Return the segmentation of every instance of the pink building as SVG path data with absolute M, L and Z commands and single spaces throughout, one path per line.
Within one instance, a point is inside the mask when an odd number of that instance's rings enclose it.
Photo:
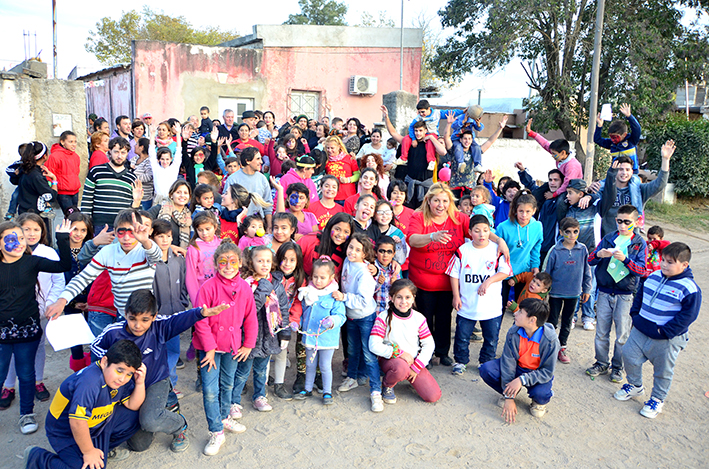
M 224 109 L 233 109 L 238 118 L 244 110 L 258 109 L 275 112 L 277 124 L 284 122 L 288 115 L 304 114 L 317 119 L 328 114 L 327 105 L 331 106 L 331 116 L 358 117 L 368 126 L 381 120 L 382 95 L 400 89 L 401 30 L 393 28 L 289 25 L 255 25 L 253 34 L 236 39 L 218 47 L 136 40 L 133 44 L 132 63 L 126 67 L 115 67 L 79 78 L 87 83 L 87 113 L 93 112 L 112 121 L 129 108 L 131 118 L 150 111 L 157 123 L 169 117 L 185 119 L 205 105 L 211 109 L 211 117 L 221 119 Z M 403 90 L 418 95 L 420 76 L 422 33 L 421 29 L 403 29 Z M 120 84 L 120 89 L 113 90 L 112 83 Z

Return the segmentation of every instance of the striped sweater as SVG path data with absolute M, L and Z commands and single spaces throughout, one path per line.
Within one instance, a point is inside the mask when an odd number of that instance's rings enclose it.
M 371 332 L 369 340 L 369 347 L 371 352 L 378 356 L 388 359 L 392 358 L 395 343 L 401 350 L 410 354 L 414 359 L 411 369 L 417 373 L 427 366 L 434 352 L 435 344 L 425 318 L 421 313 L 412 310 L 407 317 L 401 317 L 392 313 L 391 328 L 387 327 L 387 311 L 378 315 Z
M 144 249 L 142 245 L 138 244 L 128 253 L 124 252 L 120 245 L 116 243 L 106 246 L 95 255 L 85 269 L 72 279 L 60 296 L 68 302 L 80 293 L 104 271 L 108 271 L 111 279 L 112 290 L 114 297 L 114 303 L 120 317 L 124 317 L 124 308 L 131 293 L 138 289 L 148 289 L 152 290 L 155 273 L 154 265 L 162 259 L 162 254 L 158 245 L 153 242 L 149 250 Z
M 136 179 L 135 173 L 127 167 L 118 174 L 108 163 L 93 167 L 89 172 L 85 182 L 80 211 L 92 217 L 94 226 L 101 227 L 105 224 L 112 227 L 116 216 L 122 210 L 132 208 L 133 198 L 132 186 Z

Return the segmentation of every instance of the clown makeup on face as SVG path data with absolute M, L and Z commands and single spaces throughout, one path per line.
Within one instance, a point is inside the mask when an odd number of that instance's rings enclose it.
M 235 252 L 226 252 L 217 258 L 217 270 L 219 274 L 223 277 L 227 279 L 232 279 L 239 274 L 240 264 L 240 259 L 239 255 Z
M 26 248 L 26 242 L 21 228 L 14 228 L 10 230 L 7 230 L 0 234 L 0 239 L 2 239 L 2 261 L 6 263 L 11 263 L 20 259 L 25 252 Z

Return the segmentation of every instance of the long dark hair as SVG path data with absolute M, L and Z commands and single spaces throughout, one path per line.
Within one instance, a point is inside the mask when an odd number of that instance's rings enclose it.
M 37 166 L 37 160 L 43 158 L 47 153 L 47 146 L 40 142 L 34 141 L 23 146 L 21 153 L 21 169 L 26 175 Z
M 520 205 L 528 204 L 532 206 L 535 213 L 537 208 L 537 203 L 536 199 L 528 189 L 523 189 L 518 191 L 510 204 L 510 211 L 508 217 L 511 221 L 511 222 L 519 224 L 516 215 L 517 210 Z
M 350 236 L 341 247 L 344 253 L 347 248 L 351 237 L 355 232 L 354 218 L 350 215 L 344 212 L 338 212 L 330 218 L 322 232 L 319 236 L 319 244 L 315 251 L 320 256 L 324 255 L 328 256 L 332 256 L 339 246 L 334 243 L 331 238 L 331 231 L 334 226 L 340 223 L 347 223 L 350 227 Z
M 27 221 L 31 221 L 38 225 L 41 229 L 41 234 L 39 244 L 43 244 L 49 246 L 48 238 L 47 229 L 46 225 L 42 218 L 36 213 L 27 212 L 18 216 L 17 222 L 20 226 L 24 225 Z
M 393 282 L 390 288 L 389 293 L 390 298 L 389 302 L 389 306 L 387 312 L 386 322 L 387 326 L 387 330 L 391 330 L 391 321 L 393 316 L 393 312 L 395 308 L 393 301 L 395 295 L 402 290 L 407 289 L 411 292 L 415 299 L 417 292 L 417 288 L 411 280 L 402 278 Z
M 305 283 L 307 276 L 304 267 L 304 260 L 302 250 L 296 242 L 292 241 L 287 241 L 280 246 L 276 253 L 276 269 L 280 270 L 280 266 L 285 257 L 286 253 L 291 250 L 295 252 L 296 258 L 296 266 L 293 275 L 295 287 L 295 291 Z
M 376 179 L 374 186 L 372 188 L 372 193 L 376 194 L 377 199 L 382 199 L 381 190 L 379 186 L 380 175 L 375 168 L 364 167 L 366 168 L 361 169 L 360 176 L 359 180 L 361 181 L 364 174 L 370 172 L 374 174 Z

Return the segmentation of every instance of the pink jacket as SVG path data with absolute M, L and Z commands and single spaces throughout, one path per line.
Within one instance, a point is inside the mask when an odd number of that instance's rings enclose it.
M 244 338 L 243 345 L 248 348 L 255 348 L 258 331 L 258 323 L 254 298 L 252 291 L 248 284 L 238 276 L 230 280 L 218 274 L 206 281 L 199 290 L 196 305 L 214 307 L 224 303 L 231 306 L 219 314 L 195 323 L 195 332 L 193 336 L 193 344 L 196 349 L 206 351 L 230 352 L 234 355 L 242 345 L 242 329 Z
M 289 185 L 296 182 L 300 182 L 306 185 L 310 192 L 310 202 L 313 203 L 319 200 L 317 189 L 312 179 L 304 179 L 300 177 L 297 173 L 295 169 L 291 169 L 283 176 L 282 176 L 279 182 L 283 188 L 284 199 L 288 198 L 287 197 L 286 192 Z
M 564 176 L 564 180 L 559 189 L 553 193 L 553 196 L 557 196 L 566 191 L 567 186 L 572 179 L 583 179 L 583 170 L 579 161 L 573 156 L 569 155 L 563 162 L 556 162 L 557 169 L 561 171 Z M 534 138 L 547 152 L 551 153 L 549 149 L 551 143 L 541 135 L 535 132 L 530 132 L 529 136 Z
M 215 236 L 212 242 L 207 243 L 198 238 L 196 241 L 198 248 L 190 245 L 187 250 L 186 257 L 186 268 L 185 285 L 191 302 L 195 306 L 200 287 L 209 279 L 215 275 L 213 256 L 216 249 L 222 241 L 219 237 Z

